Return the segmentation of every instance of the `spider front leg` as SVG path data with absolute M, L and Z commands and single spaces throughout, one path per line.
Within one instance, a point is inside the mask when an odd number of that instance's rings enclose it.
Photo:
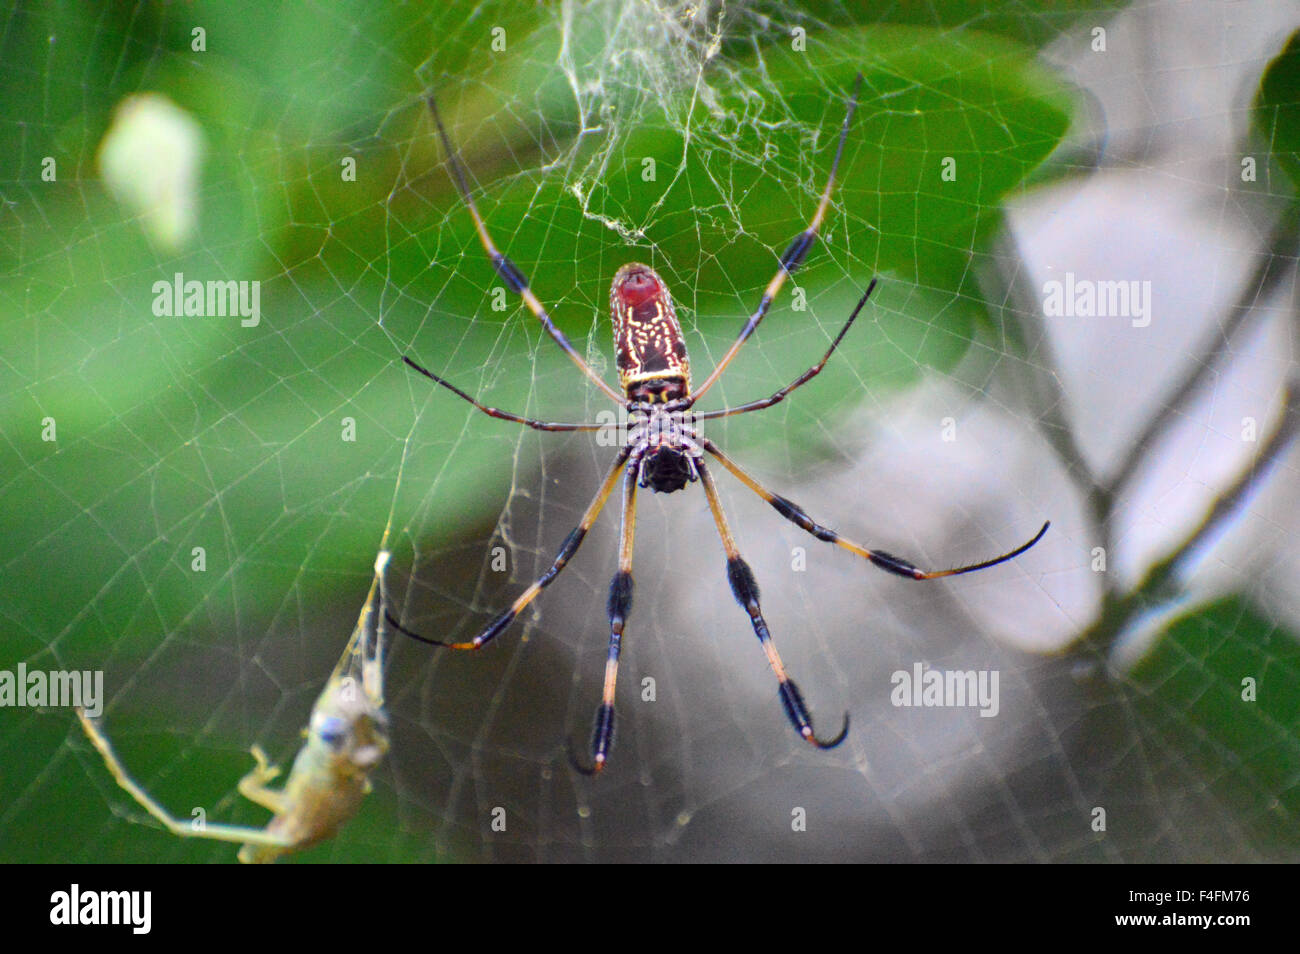
M 842 728 L 836 736 L 828 740 L 817 738 L 811 716 L 796 684 L 788 675 L 761 612 L 758 587 L 751 569 L 738 550 L 720 503 L 712 477 L 702 459 L 695 462 L 728 562 L 728 577 L 735 599 L 748 613 L 755 633 L 767 657 L 769 664 L 779 683 L 779 693 L 788 718 L 801 737 L 819 749 L 831 749 L 840 744 L 848 734 L 849 716 L 845 714 Z
M 1045 522 L 1033 538 L 1011 551 L 981 562 L 945 570 L 935 571 L 923 570 L 911 562 L 882 550 L 872 550 L 843 537 L 836 531 L 816 523 L 794 502 L 770 491 L 726 455 L 712 441 L 701 439 L 702 446 L 742 482 L 768 503 L 785 518 L 820 540 L 832 543 L 866 559 L 874 565 L 888 572 L 913 580 L 928 580 L 964 574 L 993 567 L 1019 556 L 1040 541 L 1050 526 L 1050 521 Z
M 641 456 L 632 456 L 625 469 L 623 505 L 618 569 L 611 581 L 607 609 L 610 627 L 610 634 L 602 697 L 602 701 L 596 710 L 591 750 L 592 762 L 590 766 L 581 765 L 570 750 L 570 760 L 576 770 L 585 775 L 594 775 L 603 769 L 608 759 L 613 737 L 615 716 L 614 704 L 622 637 L 626 620 L 631 608 L 633 592 L 632 559 L 635 534 L 637 478 Z
M 518 295 L 551 337 L 587 377 L 609 397 L 620 405 L 627 405 L 627 398 L 607 384 L 582 357 L 555 324 L 530 287 L 527 277 L 519 267 L 497 248 L 476 205 L 469 187 L 468 178 L 442 121 L 434 96 L 430 93 L 426 100 L 445 151 L 451 177 L 468 209 L 480 242 L 498 276 Z
M 690 394 L 689 399 L 692 404 L 697 401 L 714 385 L 746 341 L 761 323 L 788 277 L 800 267 L 816 240 L 830 204 L 839 167 L 851 122 L 856 109 L 864 77 L 859 73 L 856 78 L 849 104 L 841 129 L 831 170 L 815 212 L 807 227 L 794 238 L 781 256 L 776 273 L 765 288 L 758 307 L 749 318 L 736 339 L 701 386 Z
M 821 373 L 855 321 L 859 313 L 871 295 L 878 282 L 873 278 L 845 323 L 820 361 L 791 382 L 768 397 L 737 406 L 695 414 L 695 421 L 701 421 L 721 418 L 765 409 L 783 401 L 789 394 L 810 381 Z

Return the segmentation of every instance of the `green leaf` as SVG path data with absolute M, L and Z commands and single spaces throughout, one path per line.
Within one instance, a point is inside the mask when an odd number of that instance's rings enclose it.
M 1292 34 L 1283 50 L 1265 69 L 1253 104 L 1252 127 L 1268 150 L 1270 156 L 1294 183 L 1300 183 L 1300 30 Z
M 1175 623 L 1131 675 L 1144 694 L 1138 703 L 1140 713 L 1176 758 L 1200 770 L 1206 783 L 1232 808 L 1230 814 L 1251 828 L 1261 844 L 1274 845 L 1283 856 L 1300 846 L 1293 819 L 1300 810 L 1300 640 L 1236 596 L 1211 605 Z
M 833 6 L 815 0 L 804 0 L 784 6 L 789 27 L 806 25 L 810 46 L 815 43 L 820 32 L 841 30 L 865 23 L 904 25 L 965 31 L 974 30 L 1003 36 L 1034 47 L 1041 47 L 1075 30 L 1089 37 L 1092 27 L 1104 25 L 1110 15 L 1128 6 L 1127 0 L 1019 0 L 1013 5 L 982 0 L 947 0 L 923 3 L 900 3 L 895 0 L 846 0 Z M 789 44 L 788 34 L 778 34 L 781 42 Z

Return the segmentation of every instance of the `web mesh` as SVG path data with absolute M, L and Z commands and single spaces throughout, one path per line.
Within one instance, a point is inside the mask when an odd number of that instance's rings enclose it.
M 613 761 L 596 781 L 572 773 L 565 746 L 585 750 L 606 656 L 606 590 L 617 560 L 618 502 L 612 502 L 566 570 L 487 651 L 455 654 L 401 641 L 387 673 L 393 747 L 357 820 L 304 858 L 319 860 L 1294 860 L 1300 755 L 1295 456 L 1269 438 L 1289 421 L 1282 383 L 1295 373 L 1294 244 L 1274 221 L 1292 193 L 1261 147 L 1258 179 L 1241 181 L 1246 106 L 1261 74 L 1300 17 L 1292 3 L 1253 3 L 1230 38 L 1214 11 L 1178 26 L 1186 5 L 1008 4 L 667 4 L 597 2 L 378 11 L 365 4 L 15 9 L 6 21 L 4 295 L 13 314 L 4 359 L 3 666 L 104 671 L 107 730 L 131 772 L 173 813 L 261 826 L 267 815 L 234 792 L 256 741 L 285 765 L 363 602 L 381 532 L 392 525 L 390 580 L 404 624 L 438 639 L 469 639 L 548 566 L 615 455 L 603 434 L 543 434 L 488 418 L 399 363 L 407 354 L 491 406 L 552 421 L 609 420 L 610 408 L 492 271 L 446 170 L 423 97 L 434 90 L 489 228 L 589 363 L 612 382 L 608 282 L 621 263 L 645 260 L 670 284 L 699 381 L 724 353 L 822 191 L 856 71 L 865 78 L 830 216 L 808 262 L 705 403 L 719 408 L 766 396 L 818 360 L 873 275 L 882 285 L 822 376 L 776 408 L 709 424 L 706 432 L 759 479 L 847 536 L 938 569 L 1009 551 L 1051 518 L 1049 536 L 1012 564 L 942 583 L 902 581 L 807 536 L 714 466 L 732 527 L 761 585 L 767 621 L 824 734 L 852 715 L 847 742 L 816 753 L 791 732 L 744 612 L 733 602 L 704 494 L 642 495 Z M 231 847 L 168 837 L 118 788 L 63 708 L 6 711 L 0 738 L 0 857 L 12 860 L 233 860 Z M 172 240 L 152 216 L 107 189 L 99 151 L 125 97 L 159 91 L 198 123 L 197 229 Z M 1153 320 L 1044 315 L 1044 281 L 1150 279 Z M 184 279 L 260 281 L 260 319 L 157 316 L 154 282 Z M 997 673 L 997 708 L 898 706 L 897 682 L 918 671 Z M 1252 471 L 1228 518 L 1185 548 L 1208 508 Z M 1165 554 L 1186 551 L 1173 588 L 1142 587 Z M 1133 476 L 1107 498 L 1097 494 L 1134 453 Z M 1208 371 L 1188 394 L 1170 390 L 1200 366 Z

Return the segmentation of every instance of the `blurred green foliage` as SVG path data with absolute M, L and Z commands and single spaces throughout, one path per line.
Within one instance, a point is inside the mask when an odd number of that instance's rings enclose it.
M 1159 754 L 1152 761 L 1159 766 L 1169 759 L 1197 771 L 1218 798 L 1234 806 L 1233 818 L 1253 836 L 1254 843 L 1268 846 L 1279 858 L 1292 854 L 1300 841 L 1294 821 L 1300 810 L 1300 640 L 1239 597 L 1231 597 L 1200 608 L 1172 625 L 1147 657 L 1141 660 L 1132 673 L 1132 684 L 1141 692 L 1134 700 L 1143 723 L 1154 731 L 1152 747 Z
M 1294 185 L 1300 183 L 1300 30 L 1292 34 L 1281 53 L 1266 68 L 1253 103 L 1252 124 L 1257 135 L 1273 160 Z

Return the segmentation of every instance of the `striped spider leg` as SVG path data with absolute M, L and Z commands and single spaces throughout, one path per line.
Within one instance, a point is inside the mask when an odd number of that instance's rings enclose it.
M 431 97 L 428 101 L 447 156 L 450 173 L 472 217 L 481 244 L 498 273 L 516 291 L 551 336 L 588 377 L 627 411 L 626 433 L 621 449 L 579 522 L 544 573 L 471 640 L 451 643 L 416 634 L 390 616 L 389 620 L 398 630 L 420 641 L 457 650 L 478 650 L 501 634 L 570 561 L 622 477 L 623 496 L 618 568 L 611 581 L 607 606 L 610 632 L 601 703 L 596 710 L 589 765 L 572 760 L 579 771 L 592 775 L 606 767 L 613 741 L 616 685 L 623 634 L 633 597 L 632 561 L 638 488 L 670 494 L 697 482 L 702 485 L 726 557 L 727 575 L 733 595 L 746 613 L 778 683 L 779 696 L 788 719 L 800 737 L 819 749 L 832 749 L 848 735 L 848 717 L 835 737 L 820 738 L 798 687 L 788 675 L 760 609 L 758 585 L 733 536 L 704 456 L 711 456 L 790 521 L 824 541 L 835 543 L 889 572 L 923 581 L 992 567 L 1021 554 L 1043 537 L 1047 524 L 1026 544 L 993 559 L 951 570 L 925 572 L 903 558 L 863 547 L 812 521 L 796 504 L 767 490 L 702 434 L 699 422 L 772 407 L 821 373 L 877 285 L 873 279 L 821 360 L 772 396 L 730 408 L 695 414 L 691 408 L 709 390 L 762 321 L 785 282 L 807 257 L 826 216 L 862 82 L 859 74 L 840 131 L 828 179 L 811 220 L 782 253 L 777 270 L 733 344 L 698 389 L 691 389 L 689 359 L 671 295 L 658 273 L 646 264 L 630 263 L 617 270 L 612 283 L 610 302 L 621 395 L 598 377 L 561 334 L 531 290 L 524 275 L 494 244 L 470 194 L 467 177 Z M 406 357 L 406 364 L 490 416 L 545 431 L 597 431 L 609 425 L 548 423 L 493 409 Z

